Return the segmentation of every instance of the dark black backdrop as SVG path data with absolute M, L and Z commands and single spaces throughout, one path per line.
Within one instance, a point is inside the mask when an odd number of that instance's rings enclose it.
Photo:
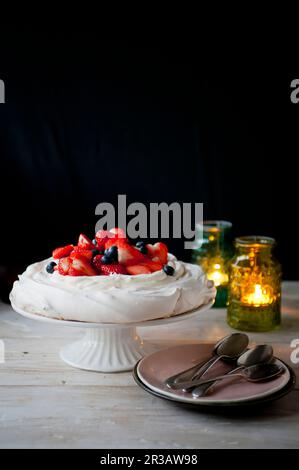
M 81 230 L 91 235 L 97 218 L 94 213 L 95 205 L 102 201 L 116 202 L 117 194 L 127 194 L 128 201 L 153 202 L 204 202 L 204 217 L 233 221 L 235 235 L 258 234 L 274 236 L 278 243 L 277 254 L 283 265 L 284 278 L 298 278 L 297 203 L 298 184 L 296 171 L 299 107 L 290 102 L 290 81 L 297 76 L 264 68 L 257 63 L 241 69 L 237 57 L 228 62 L 214 60 L 213 66 L 202 60 L 199 46 L 172 42 L 157 44 L 140 44 L 136 41 L 101 41 L 95 32 L 76 34 L 33 33 L 28 30 L 1 33 L 0 77 L 6 84 L 6 103 L 0 106 L 0 190 L 1 204 L 0 265 L 21 266 L 49 255 L 53 247 L 73 241 Z M 186 258 L 181 241 L 172 240 L 169 247 L 180 256 Z

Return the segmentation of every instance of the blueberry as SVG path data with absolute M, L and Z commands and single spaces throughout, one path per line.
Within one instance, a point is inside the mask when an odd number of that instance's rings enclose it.
M 109 257 L 110 258 L 115 261 L 118 261 L 118 250 L 117 246 L 114 245 L 109 248 L 110 249 L 105 250 L 105 256 Z
M 56 265 L 56 263 L 52 261 L 52 262 L 49 263 L 46 267 L 46 271 L 51 274 L 54 272 L 54 268 Z
M 101 263 L 104 264 L 111 264 L 113 261 L 113 259 L 105 254 L 101 259 Z
M 92 251 L 92 255 L 93 257 L 101 253 L 99 251 L 98 249 L 93 249 Z
M 169 265 L 164 265 L 163 270 L 167 275 L 171 276 L 173 275 L 175 271 L 173 267 Z
M 144 241 L 138 241 L 136 244 L 136 248 L 138 248 L 141 253 L 146 254 L 147 254 L 148 251 L 146 245 Z
M 97 245 L 97 240 L 95 239 L 92 240 L 93 245 L 97 246 L 95 245 Z

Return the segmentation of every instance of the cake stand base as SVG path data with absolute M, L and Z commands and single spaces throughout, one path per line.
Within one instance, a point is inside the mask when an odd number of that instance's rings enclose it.
M 136 332 L 136 328 L 153 327 L 176 323 L 199 316 L 201 312 L 210 309 L 214 301 L 214 294 L 210 301 L 202 306 L 175 316 L 162 318 L 127 324 L 118 324 L 98 323 L 64 320 L 47 317 L 41 313 L 32 312 L 17 306 L 12 302 L 13 309 L 25 317 L 54 325 L 58 327 L 67 326 L 84 330 L 84 336 L 79 340 L 67 345 L 61 350 L 60 355 L 61 359 L 71 366 L 91 371 L 104 372 L 118 372 L 132 370 L 137 362 L 142 358 L 145 353 L 142 341 Z
M 81 339 L 66 346 L 61 350 L 60 355 L 61 359 L 71 366 L 83 369 L 100 372 L 114 372 L 131 370 L 139 359 L 143 356 L 143 344 L 139 336 L 137 335 L 136 328 L 131 327 L 101 328 L 94 328 L 86 329 L 84 336 Z

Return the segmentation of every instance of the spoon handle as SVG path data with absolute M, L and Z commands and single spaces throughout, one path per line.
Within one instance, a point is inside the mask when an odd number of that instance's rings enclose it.
M 198 397 L 202 397 L 206 395 L 210 389 L 212 389 L 217 381 L 214 377 L 214 382 L 203 384 L 198 386 L 194 389 L 193 390 L 193 396 Z M 244 368 L 244 366 L 239 366 L 230 371 L 226 374 L 227 376 L 235 374 L 235 372 L 236 372 Z
M 198 372 L 193 375 L 191 379 L 193 381 L 197 380 L 203 376 L 207 372 L 223 357 L 221 356 L 217 356 L 219 357 L 214 358 L 216 357 L 211 358 L 211 360 L 207 362 L 204 366 L 199 369 Z
M 199 386 L 205 384 L 220 380 L 227 378 L 239 376 L 243 377 L 243 373 L 239 373 L 235 374 L 228 374 L 222 375 L 208 379 L 204 379 L 197 381 L 190 381 L 182 383 L 174 384 L 173 387 L 175 389 L 181 389 L 185 391 L 190 391 L 190 390 Z
M 192 380 L 193 376 L 197 374 L 203 367 L 210 364 L 214 358 L 214 357 L 211 358 L 207 360 L 207 359 L 195 365 L 188 369 L 178 373 L 172 376 L 165 380 L 165 384 L 169 387 L 174 387 L 172 386 L 176 383 L 183 382 L 187 381 Z

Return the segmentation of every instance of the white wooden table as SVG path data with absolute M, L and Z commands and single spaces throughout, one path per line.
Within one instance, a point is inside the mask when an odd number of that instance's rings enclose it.
M 28 320 L 17 314 L 7 305 L 0 303 L 0 338 L 5 344 L 5 363 L 0 364 L 0 448 L 223 448 L 299 448 L 299 386 L 287 396 L 257 412 L 251 409 L 243 413 L 230 412 L 219 415 L 206 412 L 193 411 L 148 394 L 136 385 L 130 373 L 105 374 L 83 371 L 69 367 L 59 359 L 59 348 L 81 333 L 75 328 L 55 327 L 46 323 Z M 146 341 L 155 343 L 156 347 L 164 347 L 174 343 L 199 341 L 213 342 L 231 331 L 226 323 L 225 309 L 212 309 L 195 319 L 174 325 L 139 330 Z M 275 354 L 293 366 L 298 376 L 299 365 L 292 365 L 290 359 L 292 339 L 299 338 L 299 282 L 286 282 L 283 287 L 283 322 L 280 330 L 268 333 L 249 335 L 253 343 L 269 342 L 273 345 Z

